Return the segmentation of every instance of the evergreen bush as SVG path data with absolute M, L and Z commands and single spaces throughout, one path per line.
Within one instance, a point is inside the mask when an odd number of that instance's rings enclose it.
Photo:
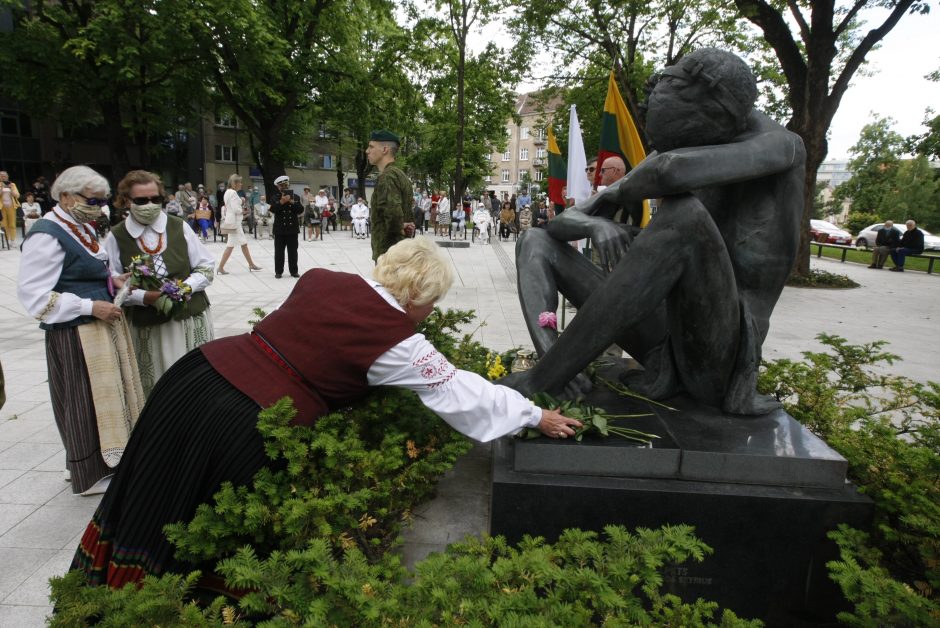
M 885 374 L 899 357 L 884 350 L 884 340 L 854 346 L 841 337 L 821 334 L 816 338 L 829 352 L 803 352 L 803 362 L 782 359 L 766 364 L 758 382 L 762 392 L 775 394 L 797 420 L 824 440 L 849 461 L 848 478 L 875 502 L 875 519 L 871 535 L 843 526 L 829 535 L 839 546 L 840 560 L 828 564 L 831 575 L 855 609 L 838 617 L 845 624 L 864 626 L 940 625 L 940 383 L 919 383 L 900 376 Z
M 99 625 L 430 626 L 449 624 L 524 626 L 578 625 L 755 626 L 710 602 L 682 603 L 677 597 L 660 593 L 663 569 L 690 559 L 700 561 L 711 551 L 686 525 L 630 533 L 620 527 L 608 527 L 602 540 L 594 532 L 566 531 L 553 546 L 529 537 L 513 549 L 501 538 L 470 539 L 424 561 L 410 574 L 391 550 L 400 540 L 400 531 L 415 506 L 432 494 L 435 482 L 471 445 L 421 405 L 413 393 L 382 388 L 353 407 L 320 418 L 314 429 L 289 426 L 295 411 L 287 398 L 261 412 L 258 423 L 272 464 L 257 473 L 251 486 L 224 485 L 210 504 L 201 505 L 192 521 L 166 526 L 180 559 L 212 567 L 232 589 L 246 592 L 237 601 L 221 597 L 194 602 L 199 574 L 150 576 L 120 590 L 86 586 L 82 571 L 52 579 L 53 626 Z M 485 374 L 493 355 L 461 329 L 473 321 L 472 312 L 436 310 L 421 328 L 430 341 L 458 367 Z

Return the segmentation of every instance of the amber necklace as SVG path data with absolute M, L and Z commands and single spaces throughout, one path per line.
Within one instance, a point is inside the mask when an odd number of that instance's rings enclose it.
M 162 248 L 163 244 L 163 234 L 159 233 L 158 241 L 156 245 L 153 249 L 147 247 L 144 242 L 142 235 L 137 238 L 140 248 L 146 253 L 150 255 L 154 255 L 158 253 Z
M 85 235 L 89 235 L 84 231 L 84 224 L 81 228 L 70 221 L 56 211 L 57 208 L 52 209 L 56 215 L 69 229 L 79 240 L 84 247 L 93 253 L 97 253 L 99 250 L 99 244 L 93 234 L 87 240 Z

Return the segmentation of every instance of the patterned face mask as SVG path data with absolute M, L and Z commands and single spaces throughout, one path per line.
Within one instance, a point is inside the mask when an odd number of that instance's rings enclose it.
M 102 217 L 102 208 L 99 206 L 92 206 L 82 202 L 77 202 L 69 211 L 70 215 L 78 222 L 81 224 L 89 223 Z
M 130 213 L 137 222 L 144 225 L 152 224 L 159 216 L 162 210 L 161 205 L 154 203 L 150 203 L 143 205 L 137 205 L 132 203 L 130 206 Z

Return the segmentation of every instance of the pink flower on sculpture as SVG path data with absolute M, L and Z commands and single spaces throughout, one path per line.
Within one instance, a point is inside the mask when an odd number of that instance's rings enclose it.
M 538 323 L 540 327 L 545 328 L 550 328 L 557 331 L 557 317 L 555 313 L 546 311 L 540 313 L 538 319 Z

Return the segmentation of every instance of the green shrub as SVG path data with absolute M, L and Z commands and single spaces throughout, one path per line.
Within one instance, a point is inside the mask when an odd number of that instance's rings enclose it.
M 700 561 L 710 551 L 686 525 L 630 534 L 618 526 L 607 528 L 605 541 L 596 534 L 569 530 L 552 546 L 539 539 L 526 539 L 514 549 L 501 538 L 465 541 L 425 560 L 410 575 L 390 549 L 400 542 L 400 530 L 415 506 L 429 497 L 438 478 L 470 444 L 421 405 L 413 393 L 382 388 L 353 407 L 321 418 L 313 429 L 289 426 L 294 410 L 287 398 L 260 413 L 258 424 L 272 465 L 257 472 L 251 486 L 224 485 L 211 504 L 201 505 L 192 521 L 166 526 L 179 558 L 214 567 L 229 587 L 247 592 L 237 602 L 223 598 L 194 601 L 199 574 L 151 576 L 120 590 L 86 586 L 82 571 L 52 579 L 53 627 L 99 623 L 106 626 L 147 625 L 218 626 L 222 625 L 427 626 L 446 624 L 547 626 L 604 623 L 608 625 L 754 626 L 709 602 L 682 603 L 677 597 L 660 593 L 663 569 L 690 559 Z M 461 329 L 474 321 L 470 312 L 436 310 L 422 327 L 428 339 L 458 367 L 485 374 L 489 352 Z
M 839 544 L 841 560 L 829 564 L 831 574 L 855 609 L 839 618 L 852 625 L 923 625 L 923 617 L 931 617 L 934 624 L 940 623 L 940 383 L 921 384 L 899 376 L 882 374 L 874 367 L 892 364 L 898 357 L 883 350 L 884 341 L 851 346 L 843 338 L 821 334 L 816 338 L 830 352 L 804 352 L 804 361 L 779 360 L 766 364 L 758 383 L 762 392 L 775 394 L 798 421 L 825 440 L 849 462 L 848 478 L 875 502 L 875 518 L 871 536 L 845 527 L 829 534 Z
M 878 214 L 865 212 L 854 211 L 849 213 L 844 224 L 844 228 L 851 233 L 854 237 L 858 232 L 872 224 L 882 222 L 882 218 Z M 875 242 L 870 242 L 869 245 L 872 246 Z
M 810 269 L 809 274 L 803 275 L 794 273 L 789 276 L 785 285 L 792 287 L 837 289 L 848 288 L 858 288 L 859 284 L 845 275 L 838 274 L 818 269 Z
M 728 610 L 720 612 L 716 604 L 699 600 L 689 605 L 673 595 L 661 593 L 663 568 L 689 560 L 701 561 L 711 550 L 685 525 L 630 533 L 618 526 L 608 526 L 603 540 L 595 533 L 567 529 L 554 545 L 527 537 L 514 549 L 501 538 L 468 539 L 420 562 L 411 576 L 391 554 L 375 564 L 356 547 L 337 555 L 325 539 L 314 539 L 301 548 L 274 552 L 263 560 L 248 546 L 217 566 L 229 585 L 250 591 L 235 605 L 218 598 L 205 610 L 187 603 L 187 587 L 192 587 L 197 575 L 148 577 L 139 591 L 132 586 L 120 591 L 82 587 L 83 575 L 76 571 L 55 583 L 52 598 L 60 609 L 52 625 L 83 624 L 95 618 L 105 618 L 105 625 L 122 626 L 131 624 L 209 626 L 257 621 L 264 626 L 375 626 L 426 627 L 446 625 L 497 626 L 701 626 L 756 627 L 761 622 L 741 620 Z

